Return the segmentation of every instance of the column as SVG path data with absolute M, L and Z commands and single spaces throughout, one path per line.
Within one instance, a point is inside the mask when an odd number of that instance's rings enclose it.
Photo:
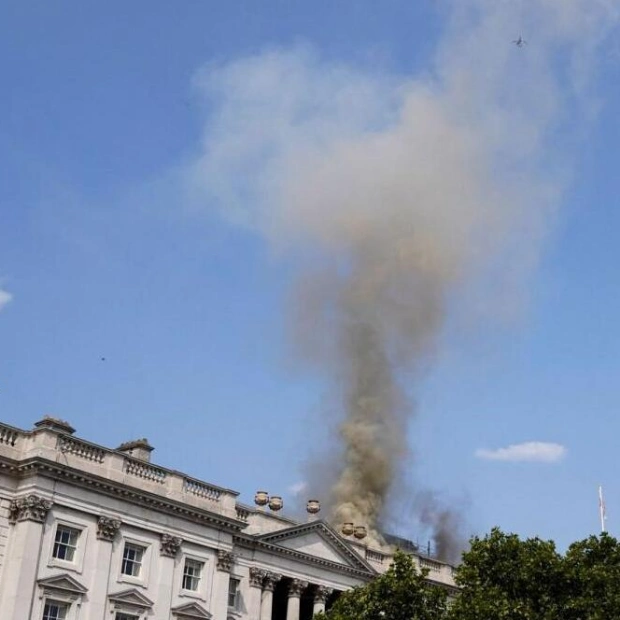
M 274 573 L 268 572 L 264 578 L 262 595 L 261 596 L 260 620 L 271 620 L 272 615 L 273 593 L 277 582 L 281 580 L 281 575 Z
M 301 592 L 308 586 L 307 582 L 297 579 L 292 579 L 289 587 L 288 596 L 286 620 L 299 620 L 300 616 L 300 602 Z
M 234 556 L 232 552 L 218 549 L 218 553 L 213 587 L 214 591 L 213 598 L 213 607 L 211 610 L 213 618 L 217 620 L 226 619 L 228 615 L 228 595 L 230 574 L 234 560 Z
M 97 524 L 97 546 L 95 568 L 92 575 L 88 596 L 89 601 L 87 619 L 98 620 L 105 617 L 107 613 L 107 601 L 109 578 L 111 567 L 112 552 L 114 539 L 121 526 L 121 520 L 103 516 L 99 516 Z
M 263 570 L 254 567 L 250 567 L 249 572 L 249 586 L 250 584 L 248 606 L 249 620 L 260 620 L 261 610 L 261 602 L 263 583 L 267 573 Z
M 325 611 L 325 607 L 326 601 L 333 590 L 321 585 L 317 586 L 314 594 L 313 615 L 314 616 Z
M 168 533 L 162 533 L 160 541 L 160 556 L 158 565 L 155 602 L 153 610 L 155 618 L 164 618 L 169 615 L 172 604 L 172 594 L 178 588 L 178 584 L 173 583 L 175 559 L 182 545 L 183 539 Z
M 2 596 L 0 603 L 1 612 L 3 620 L 18 620 L 31 617 L 31 608 L 37 576 L 43 531 L 43 525 L 53 502 L 35 494 L 31 494 L 12 501 L 9 510 L 9 521 L 13 527 L 9 534 L 9 546 L 5 565 L 3 569 Z M 35 596 L 40 595 L 36 591 Z

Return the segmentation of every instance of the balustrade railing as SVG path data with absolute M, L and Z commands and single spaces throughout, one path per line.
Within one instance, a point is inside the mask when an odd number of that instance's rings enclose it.
M 129 474 L 147 480 L 153 481 L 159 483 L 165 483 L 167 475 L 166 471 L 160 468 L 144 462 L 125 457 L 125 471 Z
M 22 434 L 18 430 L 8 426 L 0 424 L 0 444 L 6 445 L 14 447 Z
M 222 491 L 219 489 L 197 480 L 185 477 L 183 487 L 185 492 L 190 494 L 216 502 L 219 502 Z
M 89 461 L 97 463 L 103 463 L 105 457 L 106 451 L 103 449 L 71 437 L 61 435 L 58 438 L 58 449 L 65 454 L 71 454 Z
M 419 557 L 420 568 L 425 568 L 432 572 L 437 572 L 435 573 L 441 572 L 443 565 L 442 563 L 434 561 L 430 559 Z

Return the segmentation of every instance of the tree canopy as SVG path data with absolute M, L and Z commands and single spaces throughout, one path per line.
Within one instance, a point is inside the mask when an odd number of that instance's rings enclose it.
M 573 543 L 564 554 L 558 552 L 553 542 L 534 537 L 523 540 L 514 534 L 507 534 L 496 528 L 486 536 L 472 538 L 469 550 L 463 554 L 462 562 L 455 572 L 459 592 L 452 603 L 448 604 L 446 590 L 427 581 L 426 573 L 418 571 L 413 557 L 397 552 L 390 570 L 368 584 L 344 593 L 321 620 L 620 620 L 620 542 L 610 535 L 604 534 Z

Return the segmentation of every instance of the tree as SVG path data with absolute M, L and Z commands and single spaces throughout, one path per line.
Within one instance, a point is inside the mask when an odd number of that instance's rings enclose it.
M 567 551 L 564 561 L 564 568 L 569 595 L 566 601 L 562 616 L 566 620 L 611 620 L 620 619 L 620 543 L 614 538 L 605 533 L 600 536 L 592 536 L 584 540 L 572 544 Z
M 522 541 L 517 535 L 504 533 L 495 527 L 485 538 L 473 537 L 469 551 L 463 554 L 462 564 L 457 569 L 455 579 L 461 590 L 450 610 L 450 620 L 557 620 L 563 617 L 561 613 L 566 593 L 566 581 L 563 572 L 562 557 L 558 554 L 552 541 L 544 541 L 536 537 Z
M 367 584 L 343 593 L 333 606 L 325 615 L 314 617 L 321 620 L 445 620 L 447 594 L 445 590 L 426 581 L 426 571 L 419 572 L 412 557 L 397 551 L 392 565 L 387 572 Z

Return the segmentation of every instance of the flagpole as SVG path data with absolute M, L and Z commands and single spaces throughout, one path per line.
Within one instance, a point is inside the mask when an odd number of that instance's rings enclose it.
M 606 532 L 605 520 L 606 522 L 606 511 L 603 496 L 602 484 L 601 486 L 600 484 L 598 489 L 599 495 L 599 509 L 601 525 L 601 534 Z

